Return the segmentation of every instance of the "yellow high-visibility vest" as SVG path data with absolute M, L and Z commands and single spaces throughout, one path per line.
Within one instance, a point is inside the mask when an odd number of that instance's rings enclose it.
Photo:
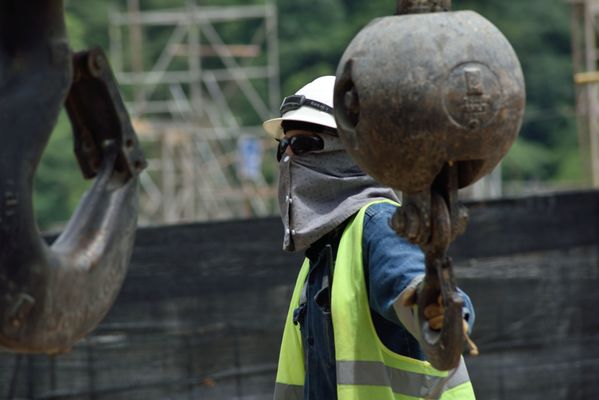
M 362 236 L 365 211 L 371 203 L 362 208 L 344 230 L 338 247 L 331 297 L 331 308 L 334 336 L 338 400 L 407 400 L 430 399 L 453 400 L 475 400 L 475 395 L 463 359 L 457 369 L 450 373 L 434 369 L 430 363 L 394 353 L 383 344 L 376 333 L 372 320 L 362 262 Z M 309 260 L 305 259 L 297 279 L 286 321 L 280 354 L 274 396 L 274 400 L 303 400 L 303 388 L 305 375 L 304 358 L 300 328 L 293 324 L 293 312 L 299 305 L 300 298 L 309 268 Z

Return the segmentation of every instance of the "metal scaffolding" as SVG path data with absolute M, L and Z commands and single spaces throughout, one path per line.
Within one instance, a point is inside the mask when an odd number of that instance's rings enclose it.
M 599 187 L 599 43 L 599 0 L 568 0 L 572 7 L 572 18 L 571 23 L 573 64 L 575 76 L 579 140 L 582 160 L 585 166 L 585 171 L 590 171 L 591 182 L 593 187 Z
M 277 16 L 274 4 L 220 7 L 203 7 L 190 3 L 185 8 L 162 10 L 139 10 L 139 0 L 128 0 L 127 11 L 113 10 L 110 15 L 110 54 L 113 67 L 149 162 L 148 172 L 142 176 L 141 223 L 169 223 L 187 221 L 234 218 L 269 215 L 275 213 L 274 163 L 263 165 L 261 154 L 274 146 L 262 131 L 261 122 L 275 114 L 280 102 L 278 53 Z

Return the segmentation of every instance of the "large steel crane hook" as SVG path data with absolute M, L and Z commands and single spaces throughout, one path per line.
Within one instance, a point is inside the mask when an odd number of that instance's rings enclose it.
M 137 175 L 146 165 L 107 61 L 102 52 L 97 49 L 72 56 L 66 41 L 62 0 L 23 1 L 5 0 L 0 3 L 0 159 L 0 346 L 11 351 L 55 353 L 66 350 L 95 327 L 110 308 L 123 282 L 131 253 L 137 221 Z M 32 207 L 32 187 L 35 171 L 63 104 L 65 104 L 73 127 L 77 157 L 85 177 L 97 177 L 92 187 L 85 195 L 64 231 L 51 247 L 46 245 L 37 228 Z
M 451 241 L 466 228 L 467 210 L 459 204 L 457 191 L 490 173 L 507 152 L 517 136 L 524 112 L 525 94 L 523 74 L 517 57 L 509 42 L 495 26 L 473 11 L 450 12 L 451 0 L 397 0 L 397 15 L 375 19 L 360 32 L 346 48 L 338 67 L 334 98 L 336 119 L 340 135 L 350 154 L 365 171 L 381 182 L 403 192 L 403 205 L 396 213 L 391 223 L 395 230 L 421 246 L 426 256 L 426 278 L 418 293 L 420 316 L 420 341 L 427 358 L 436 369 L 447 370 L 454 368 L 459 362 L 465 341 L 461 309 L 462 301 L 457 292 L 450 259 L 446 253 Z M 444 324 L 440 332 L 431 331 L 422 315 L 423 307 L 437 301 L 440 294 L 445 307 Z

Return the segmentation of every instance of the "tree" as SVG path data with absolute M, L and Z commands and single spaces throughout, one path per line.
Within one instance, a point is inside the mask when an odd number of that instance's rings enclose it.
M 581 184 L 582 172 L 578 148 L 574 104 L 574 89 L 572 83 L 573 72 L 571 58 L 569 5 L 564 1 L 531 0 L 520 2 L 507 2 L 499 0 L 454 0 L 454 9 L 472 9 L 489 19 L 503 32 L 513 46 L 520 59 L 525 77 L 527 93 L 527 104 L 523 126 L 518 140 L 504 162 L 504 180 L 537 180 L 558 183 Z
M 472 9 L 491 21 L 501 30 L 512 44 L 521 61 L 527 87 L 527 107 L 523 126 L 519 138 L 504 161 L 504 180 L 537 180 L 549 183 L 581 182 L 581 170 L 576 136 L 569 25 L 569 7 L 565 1 L 532 0 L 508 3 L 504 0 L 453 0 L 453 10 Z M 291 0 L 276 0 L 279 12 L 281 91 L 286 94 L 294 92 L 305 83 L 319 75 L 335 73 L 341 55 L 355 34 L 373 18 L 393 15 L 396 2 L 391 0 L 305 0 L 300 2 Z M 80 177 L 72 150 L 72 140 L 67 120 L 63 115 L 52 137 L 38 171 L 35 196 L 40 226 L 46 228 L 57 221 L 64 221 L 70 213 L 87 184 Z M 66 0 L 67 20 L 71 46 L 76 50 L 99 45 L 108 49 L 108 13 L 111 6 L 126 8 L 127 0 L 112 0 L 104 2 L 80 2 Z M 183 7 L 193 0 L 139 0 L 143 9 Z M 241 4 L 240 0 L 195 0 L 196 5 L 215 6 Z M 146 38 L 143 49 L 159 48 L 160 32 Z M 231 35 L 244 34 L 237 29 L 231 29 Z M 259 4 L 268 0 L 255 0 Z

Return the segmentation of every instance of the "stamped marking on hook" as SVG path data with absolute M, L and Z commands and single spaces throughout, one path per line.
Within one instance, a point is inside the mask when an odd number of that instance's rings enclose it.
M 495 73 L 484 64 L 472 62 L 459 65 L 452 70 L 446 82 L 444 90 L 444 105 L 447 114 L 455 123 L 470 130 L 475 130 L 485 126 L 493 120 L 502 101 L 503 93 L 501 85 Z

